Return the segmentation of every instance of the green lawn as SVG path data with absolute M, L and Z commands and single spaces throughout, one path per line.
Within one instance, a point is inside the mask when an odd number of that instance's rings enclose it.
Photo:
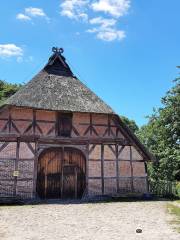
M 170 222 L 174 225 L 175 225 L 175 227 L 178 231 L 179 233 L 180 231 L 180 200 L 176 201 L 172 202 L 174 203 L 169 203 L 167 206 L 169 213 L 174 215 L 174 220 Z

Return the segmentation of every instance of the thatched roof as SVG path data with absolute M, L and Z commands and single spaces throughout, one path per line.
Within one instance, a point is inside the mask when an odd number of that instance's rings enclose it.
M 108 114 L 113 113 L 113 110 L 102 100 L 86 86 L 74 76 L 68 65 L 63 57 L 60 52 L 55 52 L 50 58 L 46 66 L 30 81 L 21 89 L 11 97 L 7 100 L 5 104 L 10 105 L 21 107 L 28 107 L 40 109 L 53 110 L 62 111 L 81 112 L 102 113 L 106 113 Z

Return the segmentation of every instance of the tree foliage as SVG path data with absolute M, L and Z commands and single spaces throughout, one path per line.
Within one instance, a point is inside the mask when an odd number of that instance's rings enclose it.
M 137 134 L 140 139 L 147 147 L 154 154 L 158 161 L 150 166 L 149 167 L 151 177 L 155 179 L 169 180 L 171 181 L 176 180 L 180 180 L 180 78 L 177 78 L 174 82 L 174 86 L 167 92 L 166 96 L 162 98 L 162 107 L 154 111 L 152 115 L 148 117 L 149 121 L 147 125 L 141 127 Z
M 139 128 L 135 121 L 133 120 L 131 120 L 124 116 L 120 116 L 121 120 L 132 130 L 132 132 L 136 133 L 139 129 Z
M 0 104 L 3 104 L 4 101 L 18 91 L 22 86 L 21 84 L 15 84 L 7 83 L 6 81 L 0 80 Z

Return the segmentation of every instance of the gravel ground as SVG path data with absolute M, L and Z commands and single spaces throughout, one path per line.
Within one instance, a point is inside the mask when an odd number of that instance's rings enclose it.
M 171 220 L 172 216 L 167 213 L 166 206 L 167 202 L 156 201 L 158 202 L 122 202 L 102 203 L 80 204 L 48 204 L 36 205 L 16 206 L 0 207 L 0 240 L 65 240 L 101 240 L 145 240 L 176 240 L 180 239 L 180 234 L 177 233 L 169 222 Z M 136 233 L 137 228 L 142 228 L 142 233 Z

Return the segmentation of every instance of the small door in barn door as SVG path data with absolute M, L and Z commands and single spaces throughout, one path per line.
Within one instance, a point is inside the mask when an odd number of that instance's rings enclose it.
M 62 177 L 62 198 L 77 198 L 77 167 L 73 165 L 65 165 L 63 166 Z

